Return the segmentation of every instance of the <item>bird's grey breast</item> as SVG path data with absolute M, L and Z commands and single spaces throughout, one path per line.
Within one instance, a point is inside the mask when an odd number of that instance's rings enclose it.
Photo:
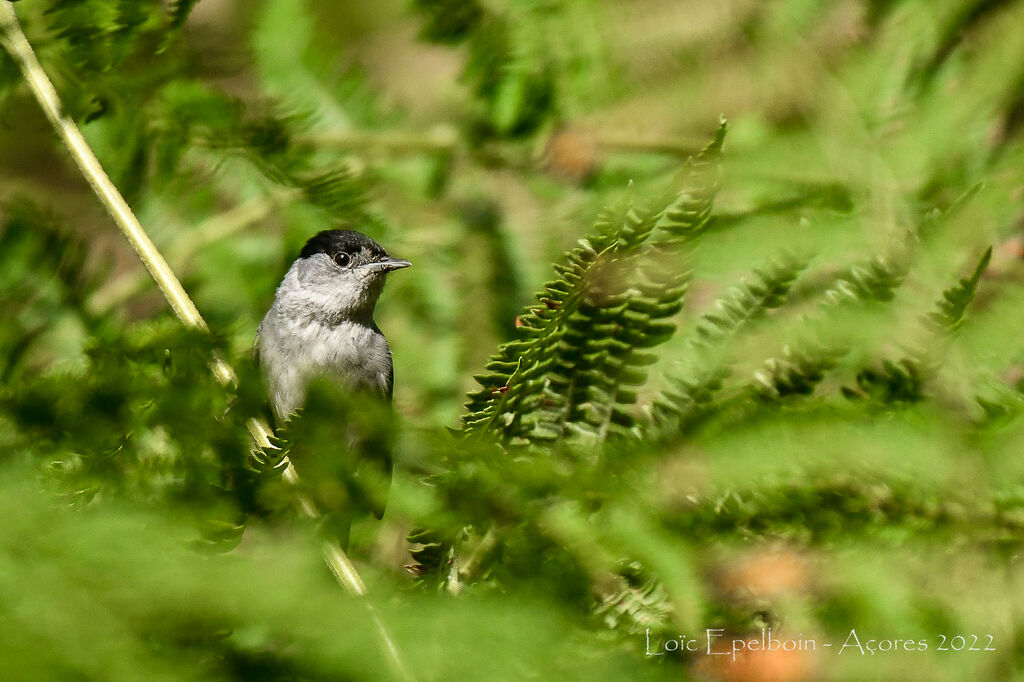
M 257 338 L 259 361 L 266 376 L 275 413 L 282 419 L 303 405 L 309 383 L 319 377 L 336 380 L 355 390 L 369 390 L 389 400 L 392 390 L 393 372 L 391 354 L 386 339 L 373 322 L 331 321 L 299 319 L 283 313 L 275 305 L 261 324 Z

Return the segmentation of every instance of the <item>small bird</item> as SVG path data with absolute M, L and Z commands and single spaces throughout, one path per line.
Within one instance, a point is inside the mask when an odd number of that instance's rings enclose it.
M 388 272 L 411 266 L 410 261 L 393 258 L 376 242 L 360 232 L 336 229 L 321 231 L 309 240 L 277 289 L 274 302 L 258 328 L 256 339 L 257 358 L 266 380 L 272 408 L 278 421 L 285 421 L 303 405 L 309 383 L 316 378 L 335 380 L 355 391 L 369 391 L 390 402 L 393 389 L 393 364 L 389 344 L 372 318 Z

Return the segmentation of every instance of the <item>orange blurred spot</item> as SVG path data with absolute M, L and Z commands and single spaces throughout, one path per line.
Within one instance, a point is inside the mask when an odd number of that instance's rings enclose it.
M 719 580 L 720 587 L 723 593 L 734 597 L 762 599 L 769 599 L 806 590 L 810 583 L 810 573 L 806 559 L 792 550 L 784 549 L 772 549 L 762 551 L 747 557 L 724 569 Z
M 544 155 L 547 168 L 553 174 L 563 179 L 576 184 L 583 184 L 596 172 L 598 163 L 598 145 L 593 136 L 584 131 L 571 128 L 563 128 L 552 135 L 547 144 Z
M 746 640 L 745 648 L 734 653 L 732 643 L 726 643 L 713 649 L 714 654 L 703 656 L 695 666 L 695 672 L 701 677 L 722 682 L 798 682 L 814 678 L 816 665 L 814 652 L 799 648 L 787 651 L 782 648 L 771 650 L 756 649 L 761 643 L 760 638 L 751 638 Z

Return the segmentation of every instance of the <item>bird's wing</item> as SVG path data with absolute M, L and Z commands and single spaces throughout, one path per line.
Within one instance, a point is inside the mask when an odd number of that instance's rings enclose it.
M 392 401 L 394 382 L 394 376 L 393 365 L 389 363 L 384 380 L 384 396 L 388 403 Z

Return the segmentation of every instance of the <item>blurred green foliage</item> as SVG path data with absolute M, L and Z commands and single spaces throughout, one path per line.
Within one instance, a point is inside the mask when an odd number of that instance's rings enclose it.
M 0 56 L 0 580 L 0 669 L 19 679 L 383 679 L 393 675 L 378 628 L 387 630 L 416 679 L 1015 679 L 1024 667 L 1024 346 L 1024 41 L 1024 1 L 737 0 L 324 2 L 309 0 L 135 2 L 49 0 L 16 4 L 27 35 L 85 136 L 210 321 L 211 336 L 180 329 L 60 148 L 8 56 Z M 260 379 L 249 358 L 254 331 L 290 261 L 309 235 L 334 224 L 365 230 L 415 267 L 394 276 L 377 313 L 396 355 L 395 411 L 356 405 L 329 385 L 314 389 L 304 414 L 277 434 L 325 517 L 316 529 L 299 519 L 273 453 L 252 453 L 244 422 L 267 411 Z M 316 536 L 337 534 L 355 514 L 351 552 L 370 589 L 365 600 L 346 596 L 318 560 Z M 816 652 L 706 656 L 708 627 L 740 640 L 762 633 L 817 641 Z M 862 640 L 924 640 L 926 651 L 839 651 L 854 629 Z M 206 366 L 215 351 L 233 360 L 241 380 L 225 392 Z M 650 656 L 683 636 L 702 642 L 698 651 Z M 939 650 L 959 635 L 994 650 Z

